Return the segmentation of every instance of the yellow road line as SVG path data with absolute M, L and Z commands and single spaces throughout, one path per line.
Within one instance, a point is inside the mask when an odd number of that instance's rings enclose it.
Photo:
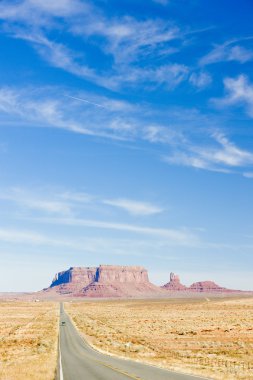
M 96 359 L 94 359 L 92 358 L 93 361 L 99 364 L 111 369 L 116 372 L 124 375 L 132 379 L 137 380 L 141 380 L 141 378 L 136 376 L 137 375 L 129 374 L 129 373 L 112 366 L 109 364 L 103 362 Z

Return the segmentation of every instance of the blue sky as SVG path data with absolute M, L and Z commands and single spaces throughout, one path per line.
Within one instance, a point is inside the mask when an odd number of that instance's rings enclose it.
M 88 266 L 101 264 L 144 265 L 149 271 L 151 280 L 159 285 L 167 282 L 170 270 L 180 274 L 183 284 L 212 279 L 224 286 L 252 290 L 253 210 L 253 148 L 252 139 L 253 117 L 253 58 L 252 1 L 150 0 L 102 0 L 94 1 L 68 0 L 25 0 L 0 2 L 0 175 L 0 291 L 27 291 L 40 289 L 48 285 L 54 273 L 70 266 Z

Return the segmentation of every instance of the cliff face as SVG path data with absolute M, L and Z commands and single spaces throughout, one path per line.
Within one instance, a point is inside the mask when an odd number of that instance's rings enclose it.
M 135 266 L 121 266 L 101 265 L 98 267 L 87 268 L 83 267 L 73 267 L 65 271 L 60 272 L 56 274 L 49 288 L 45 289 L 46 292 L 55 292 L 59 294 L 67 294 L 76 296 L 103 297 L 114 297 L 142 295 L 153 293 L 162 293 L 162 290 L 149 282 L 148 274 L 146 268 Z
M 187 287 L 181 284 L 179 276 L 174 274 L 175 273 L 170 273 L 170 281 L 161 288 L 163 288 L 167 290 L 176 291 L 183 291 L 187 289 Z
M 83 285 L 83 286 L 87 285 L 92 282 L 95 281 L 96 277 L 97 268 L 92 267 L 94 268 L 86 267 L 88 268 L 80 267 L 72 267 L 68 269 L 68 270 L 57 273 L 54 278 L 50 286 L 51 288 L 62 284 L 70 284 Z
M 149 282 L 147 270 L 145 268 L 136 266 L 116 266 L 104 265 L 100 265 L 97 270 L 97 282 L 103 282 L 107 283 L 108 282 L 127 283 L 131 282 L 138 283 L 147 283 Z

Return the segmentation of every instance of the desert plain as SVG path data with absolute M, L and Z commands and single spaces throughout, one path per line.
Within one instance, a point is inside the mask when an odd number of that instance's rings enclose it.
M 59 304 L 53 302 L 31 302 L 14 301 L 10 302 L 0 302 L 0 380 L 54 380 L 58 353 L 57 347 L 58 337 Z
M 213 379 L 253 379 L 253 298 L 224 298 L 136 300 L 81 300 L 64 302 L 64 306 L 79 331 L 92 346 L 103 352 L 114 355 L 148 363 L 170 369 L 203 376 Z M 0 380 L 7 380 L 54 380 L 57 364 L 58 327 L 59 315 L 59 302 L 31 302 L 13 301 L 11 302 L 0 302 Z

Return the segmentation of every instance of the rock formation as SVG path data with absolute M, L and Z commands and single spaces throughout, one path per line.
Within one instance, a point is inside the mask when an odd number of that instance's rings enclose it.
M 188 288 L 187 287 L 181 284 L 179 276 L 171 272 L 170 275 L 170 281 L 161 288 L 163 288 L 167 290 L 176 291 L 184 291 Z
M 159 294 L 164 292 L 160 288 L 150 283 L 147 271 L 145 268 L 137 266 L 119 266 L 101 265 L 98 267 L 72 267 L 68 270 L 57 273 L 54 278 L 50 287 L 44 290 L 44 292 L 54 292 L 60 294 L 86 297 L 127 297 L 152 294 Z
M 72 267 L 68 269 L 68 270 L 57 273 L 54 278 L 51 285 L 50 286 L 51 288 L 62 284 L 66 284 L 66 283 L 78 286 L 85 286 L 96 280 L 96 276 L 97 268 L 95 267 L 86 267 L 88 268 L 80 267 Z
M 196 282 L 192 284 L 189 288 L 190 291 L 193 292 L 197 292 L 216 293 L 221 293 L 236 292 L 233 290 L 227 289 L 216 284 L 215 282 L 211 281 L 202 281 L 200 282 Z
M 189 288 L 181 284 L 179 276 L 170 272 L 170 281 L 162 287 L 156 286 L 149 281 L 147 270 L 143 267 L 137 266 L 123 266 L 101 265 L 98 267 L 72 267 L 67 270 L 57 273 L 54 278 L 49 288 L 44 289 L 40 294 L 48 298 L 57 296 L 84 297 L 104 298 L 109 297 L 175 297 L 179 294 L 182 296 L 192 296 L 199 293 L 215 294 L 232 293 L 239 293 L 239 291 L 231 290 L 222 287 L 211 281 L 194 282 Z
M 181 284 L 179 276 L 174 274 L 175 273 L 170 273 L 170 281 L 161 288 L 168 290 L 172 292 L 181 292 L 183 291 L 188 294 L 195 293 L 207 293 L 211 294 L 224 293 L 237 293 L 241 292 L 237 290 L 233 290 L 222 287 L 216 284 L 215 282 L 211 281 L 205 281 L 197 282 L 193 283 L 190 287 L 187 287 Z

